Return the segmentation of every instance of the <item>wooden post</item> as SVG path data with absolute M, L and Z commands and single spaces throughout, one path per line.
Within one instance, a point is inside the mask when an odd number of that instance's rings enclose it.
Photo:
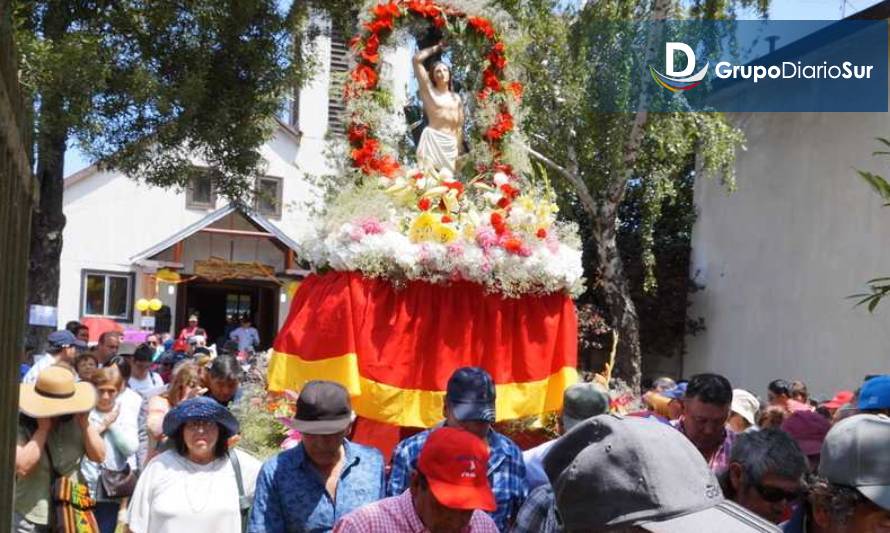
M 285 272 L 293 270 L 295 261 L 295 256 L 294 251 L 288 248 L 285 254 L 285 269 L 284 267 Z
M 173 246 L 173 262 L 182 264 L 182 259 L 184 248 L 184 241 L 178 241 Z
M 9 0 L 0 0 L 0 229 L 0 324 L 0 381 L 4 384 L 0 391 L 0 471 L 7 473 L 0 480 L 0 533 L 10 532 L 14 498 L 14 461 L 18 414 L 19 376 L 19 363 L 24 351 L 24 337 L 27 315 L 26 304 L 32 206 L 36 203 L 39 190 L 31 173 L 31 128 L 28 109 L 23 100 L 18 81 L 16 51 L 12 36 Z

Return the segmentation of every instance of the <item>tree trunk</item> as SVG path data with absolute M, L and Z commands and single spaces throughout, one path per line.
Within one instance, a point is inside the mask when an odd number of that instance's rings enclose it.
M 40 189 L 39 202 L 32 214 L 28 277 L 28 304 L 57 307 L 60 281 L 60 260 L 63 232 L 66 221 L 63 211 L 64 161 L 68 134 L 64 97 L 50 89 L 41 95 L 37 139 L 37 162 L 36 175 Z M 63 37 L 70 23 L 70 16 L 63 4 L 52 3 L 44 18 L 43 30 L 46 40 L 55 41 Z M 25 346 L 35 351 L 43 349 L 47 335 L 56 328 L 28 325 Z M 69 320 L 76 317 L 58 317 L 62 320 Z
M 639 390 L 641 379 L 641 354 L 638 316 L 631 294 L 630 287 L 619 251 L 617 240 L 617 230 L 615 216 L 618 206 L 612 209 L 605 205 L 597 215 L 598 220 L 593 226 L 593 235 L 598 264 L 600 301 L 607 316 L 607 321 L 618 335 L 617 348 L 612 376 L 622 380 L 635 391 Z
M 64 163 L 67 135 L 63 133 L 41 131 L 39 135 L 38 150 L 37 178 L 40 185 L 40 200 L 32 215 L 28 278 L 28 305 L 57 306 L 60 282 L 60 258 L 63 242 L 63 231 L 66 221 L 63 211 Z M 43 348 L 47 336 L 54 328 L 29 325 L 26 338 L 26 346 L 39 350 Z M 48 99 L 41 110 L 41 116 L 45 113 L 62 113 L 61 99 L 54 101 Z M 63 321 L 77 317 L 60 317 Z M 50 106 L 59 106 L 54 109 L 46 109 Z

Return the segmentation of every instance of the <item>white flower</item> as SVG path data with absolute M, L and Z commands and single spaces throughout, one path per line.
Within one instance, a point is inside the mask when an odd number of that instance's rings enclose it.
M 498 172 L 493 175 L 493 180 L 495 184 L 499 186 L 509 183 L 510 179 L 504 172 Z

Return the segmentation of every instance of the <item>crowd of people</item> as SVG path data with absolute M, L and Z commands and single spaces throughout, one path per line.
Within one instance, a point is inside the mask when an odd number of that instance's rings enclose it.
M 814 402 L 803 383 L 776 380 L 768 384 L 765 401 L 716 374 L 699 374 L 680 382 L 657 378 L 635 402 L 617 401 L 601 383 L 583 382 L 567 387 L 555 438 L 525 451 L 496 428 L 496 387 L 487 371 L 474 367 L 457 368 L 447 382 L 441 423 L 398 442 L 387 463 L 381 451 L 349 440 L 355 416 L 346 388 L 332 381 L 306 382 L 297 399 L 293 427 L 300 432 L 300 443 L 262 462 L 238 448 L 239 422 L 229 408 L 240 392 L 242 362 L 224 350 L 215 355 L 190 340 L 197 334 L 197 323 L 189 337 L 173 341 L 152 334 L 130 354 L 119 354 L 120 335 L 106 334 L 91 348 L 78 330 L 51 333 L 47 353 L 24 373 L 20 396 L 13 531 L 44 532 L 61 521 L 82 522 L 91 532 L 114 533 L 123 523 L 132 533 L 166 533 L 194 531 L 273 533 L 300 531 L 369 532 L 524 532 L 603 531 L 852 533 L 890 531 L 890 376 L 873 376 L 856 391 L 839 391 L 830 401 Z

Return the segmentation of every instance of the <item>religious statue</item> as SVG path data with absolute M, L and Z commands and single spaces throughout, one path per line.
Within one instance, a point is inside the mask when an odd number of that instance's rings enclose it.
M 422 132 L 417 148 L 417 157 L 419 162 L 437 169 L 447 168 L 454 172 L 461 142 L 464 119 L 463 105 L 460 96 L 454 92 L 450 67 L 440 60 L 434 63 L 428 71 L 424 65 L 424 61 L 434 54 L 439 53 L 445 49 L 445 45 L 441 42 L 433 46 L 419 51 L 413 56 L 413 68 L 418 82 L 420 95 L 428 124 Z

